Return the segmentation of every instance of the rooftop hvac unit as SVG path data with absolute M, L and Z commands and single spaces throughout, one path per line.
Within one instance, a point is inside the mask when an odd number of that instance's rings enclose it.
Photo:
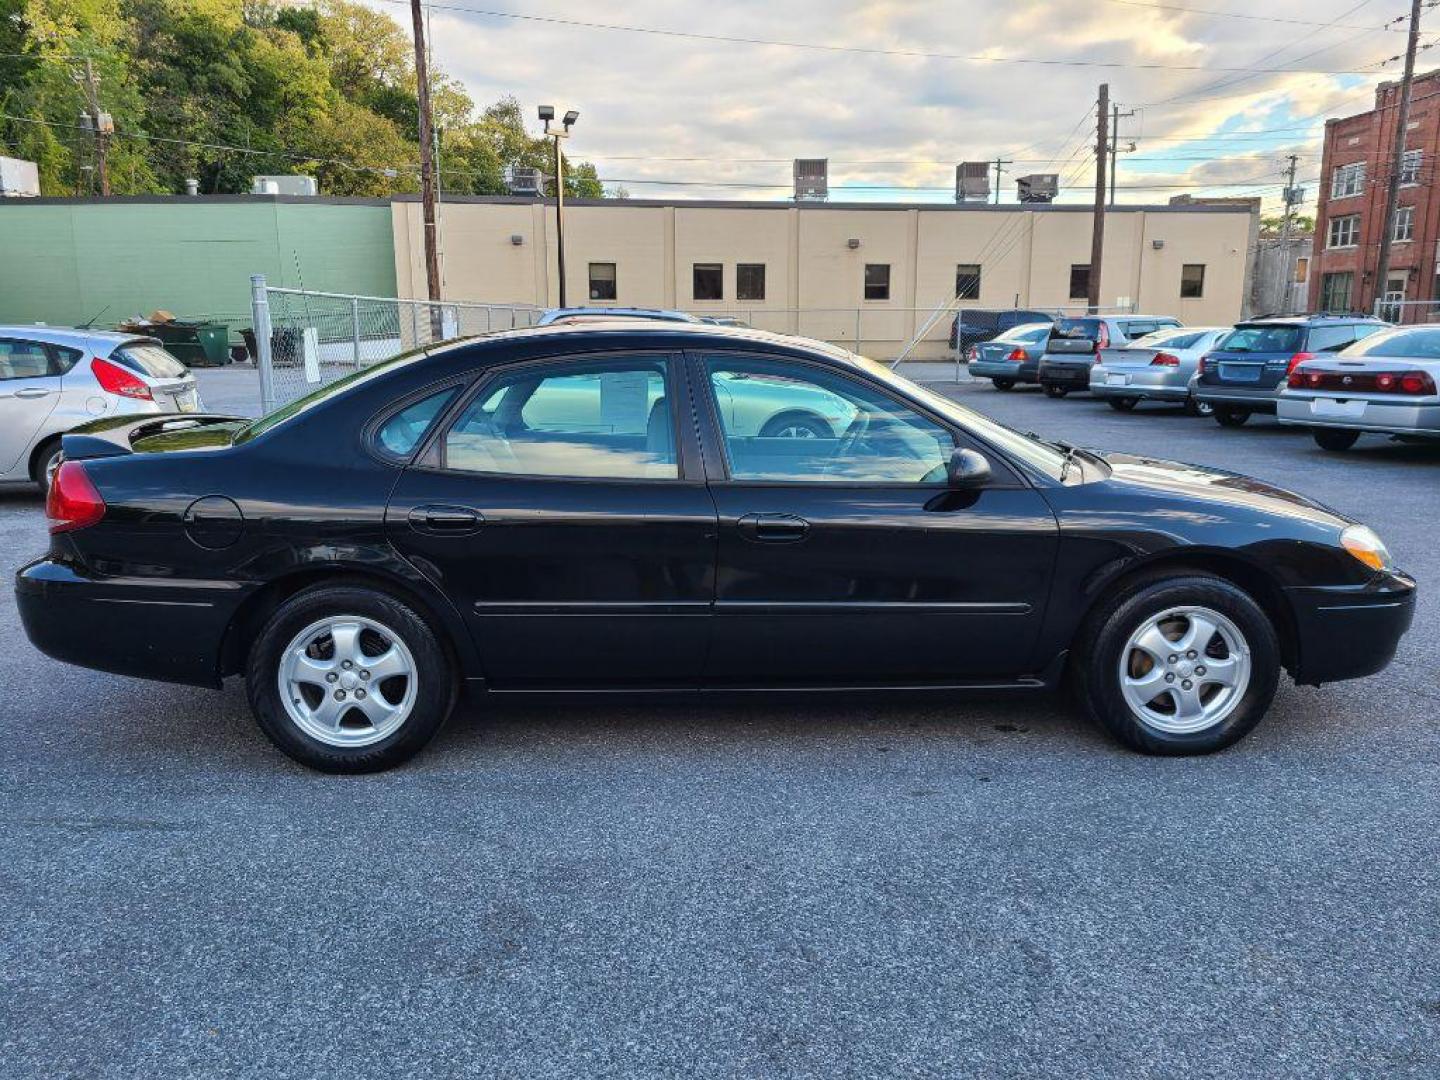
M 1026 175 L 1017 179 L 1017 192 L 1019 203 L 1051 203 L 1058 194 L 1059 178 L 1055 173 Z
M 510 165 L 506 167 L 505 174 L 506 185 L 511 194 L 518 195 L 543 195 L 543 177 L 540 169 L 535 167 Z
M 797 201 L 827 200 L 828 196 L 828 159 L 793 159 L 794 199 Z
M 252 178 L 251 194 L 262 195 L 279 195 L 313 197 L 318 195 L 318 183 L 315 177 L 300 175 L 257 175 Z
M 955 199 L 957 203 L 976 201 L 982 202 L 988 199 L 990 194 L 990 162 L 964 162 L 956 166 L 956 180 Z

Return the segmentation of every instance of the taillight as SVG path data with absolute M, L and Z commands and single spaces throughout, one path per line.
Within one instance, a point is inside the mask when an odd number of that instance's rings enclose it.
M 979 357 L 978 348 L 972 345 L 967 352 L 967 359 L 970 361 L 976 361 Z
M 1294 372 L 1297 367 L 1304 362 L 1315 358 L 1315 354 L 1310 352 L 1296 352 L 1290 359 L 1287 366 L 1287 375 Z
M 1151 366 L 1155 366 L 1178 367 L 1180 362 L 1178 357 L 1168 353 L 1161 352 L 1152 357 Z
M 1429 396 L 1437 393 L 1435 381 L 1427 372 L 1372 372 L 1297 370 L 1288 375 L 1287 384 L 1292 389 L 1319 390 L 1341 394 L 1370 393 L 1395 393 L 1419 396 Z
M 1436 385 L 1431 375 L 1425 372 L 1410 372 L 1401 376 L 1399 383 L 1400 392 L 1415 395 L 1432 395 L 1436 393 Z
M 1208 363 L 1211 358 L 1207 355 L 1202 355 L 1199 359 L 1197 365 L 1197 374 L 1204 374 L 1207 369 Z
M 97 357 L 91 361 L 91 370 L 102 389 L 109 393 L 135 399 L 153 400 L 152 392 L 147 384 L 137 376 L 114 363 Z
M 1096 339 L 1096 351 L 1110 347 L 1110 340 L 1108 330 L 1108 326 L 1101 321 Z
M 62 461 L 52 480 L 46 500 L 46 515 L 51 534 L 83 529 L 100 521 L 105 514 L 106 504 L 79 462 Z
M 1024 348 L 1016 347 L 1005 357 L 1008 362 L 1023 363 L 1029 360 L 1028 352 Z

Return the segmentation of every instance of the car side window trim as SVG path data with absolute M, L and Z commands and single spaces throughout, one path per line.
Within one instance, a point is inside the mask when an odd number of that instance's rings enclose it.
M 612 350 L 581 353 L 550 353 L 497 364 L 491 367 L 449 406 L 440 420 L 432 426 L 410 467 L 452 476 L 483 478 L 490 481 L 506 480 L 579 484 L 679 484 L 703 482 L 704 476 L 694 451 L 693 424 L 683 422 L 692 412 L 689 388 L 680 370 L 681 355 L 674 350 L 618 347 Z M 676 477 L 617 477 L 475 471 L 452 468 L 445 463 L 445 439 L 455 423 L 474 403 L 493 391 L 498 382 L 509 379 L 529 368 L 553 366 L 557 361 L 577 366 L 628 361 L 656 363 L 663 371 L 666 396 L 674 403 L 670 409 L 677 466 Z
M 724 444 L 724 428 L 706 368 L 706 359 L 722 358 L 739 362 L 751 361 L 794 363 L 864 387 L 912 411 L 949 433 L 959 447 L 971 448 L 985 455 L 991 463 L 995 479 L 986 487 L 996 489 L 1019 489 L 1033 486 L 1007 456 L 979 437 L 921 403 L 898 394 L 882 383 L 873 382 L 838 365 L 826 363 L 821 359 L 785 353 L 721 348 L 685 351 L 686 369 L 695 405 L 695 413 L 703 429 L 701 448 L 708 482 L 751 487 L 823 488 L 827 490 L 912 488 L 916 490 L 946 490 L 946 482 L 924 483 L 842 480 L 825 482 L 779 479 L 746 479 L 733 477 Z

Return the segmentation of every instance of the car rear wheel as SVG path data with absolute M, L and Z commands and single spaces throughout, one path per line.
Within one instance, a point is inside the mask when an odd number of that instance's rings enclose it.
M 1222 578 L 1199 574 L 1167 579 L 1151 579 L 1121 591 L 1090 617 L 1078 643 L 1076 674 L 1081 699 L 1090 715 L 1126 746 L 1147 754 L 1180 755 L 1209 753 L 1230 746 L 1248 733 L 1267 712 L 1278 685 L 1280 654 L 1276 633 L 1264 611 L 1247 593 Z
M 1044 391 L 1046 395 L 1052 398 L 1064 398 L 1070 391 L 1065 387 L 1053 384 L 1045 384 Z
M 768 438 L 833 438 L 833 432 L 830 426 L 823 418 L 802 412 L 791 412 L 777 415 L 766 422 L 760 430 L 760 436 Z
M 42 494 L 47 494 L 55 472 L 59 466 L 62 452 L 61 443 L 57 439 L 54 443 L 41 449 L 35 460 L 33 479 L 40 487 Z
M 1185 409 L 1189 415 L 1204 418 L 1213 416 L 1215 412 L 1215 408 L 1213 404 L 1208 402 L 1200 401 L 1192 397 L 1186 400 Z
M 384 770 L 408 760 L 428 743 L 448 716 L 454 702 L 455 677 L 440 641 L 424 619 L 402 600 L 378 590 L 351 585 L 320 585 L 302 591 L 283 604 L 266 623 L 250 649 L 246 670 L 248 698 L 259 726 L 280 750 L 303 764 L 325 772 L 356 773 Z
M 1359 439 L 1359 432 L 1353 430 L 1317 428 L 1312 430 L 1313 437 L 1318 446 L 1327 451 L 1342 452 L 1351 449 Z
M 1107 399 L 1110 407 L 1116 411 L 1121 412 L 1126 412 L 1133 411 L 1138 404 L 1139 399 L 1131 397 L 1112 397 Z
M 1215 406 L 1213 413 L 1213 417 L 1220 426 L 1227 428 L 1237 428 L 1242 426 L 1249 420 L 1250 412 L 1246 410 L 1233 408 Z
M 1015 380 L 1006 378 L 996 378 L 992 380 L 994 386 L 997 390 L 1006 391 L 1012 390 L 1016 384 Z

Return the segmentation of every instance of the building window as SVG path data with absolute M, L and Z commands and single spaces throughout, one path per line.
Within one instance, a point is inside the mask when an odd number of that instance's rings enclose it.
M 1340 217 L 1332 218 L 1329 223 L 1328 248 L 1354 247 L 1358 242 L 1358 238 L 1360 215 L 1347 215 Z
M 766 297 L 766 264 L 749 264 L 739 263 L 736 268 L 736 294 L 739 301 L 764 301 Z
M 589 299 L 594 300 L 617 300 L 617 294 L 616 263 L 589 263 Z
M 1392 242 L 1407 242 L 1413 240 L 1413 229 L 1414 207 L 1410 206 L 1396 208 L 1392 236 Z
M 979 300 L 981 291 L 981 267 L 977 264 L 958 264 L 956 268 L 955 297 L 962 300 Z
M 1419 176 L 1423 158 L 1423 149 L 1418 149 L 1405 150 L 1403 155 L 1399 181 L 1403 185 L 1413 185 L 1419 183 Z
M 1350 311 L 1353 282 L 1353 272 L 1329 272 L 1322 275 L 1320 299 L 1320 309 L 1325 312 L 1346 312 Z
M 890 300 L 890 264 L 866 264 L 864 268 L 864 299 L 869 300 Z
M 1360 194 L 1364 188 L 1365 170 L 1364 161 L 1338 166 L 1333 170 L 1331 198 L 1341 198 Z
M 1202 298 L 1204 293 L 1205 264 L 1183 264 L 1180 285 L 1180 298 Z
M 716 263 L 695 263 L 692 269 L 692 296 L 695 301 L 723 299 L 723 265 Z
M 1069 299 L 1088 300 L 1089 294 L 1090 264 L 1072 264 L 1070 268 Z
M 1294 282 L 1300 284 L 1306 283 L 1308 279 L 1309 258 L 1303 256 L 1296 259 L 1294 273 Z

